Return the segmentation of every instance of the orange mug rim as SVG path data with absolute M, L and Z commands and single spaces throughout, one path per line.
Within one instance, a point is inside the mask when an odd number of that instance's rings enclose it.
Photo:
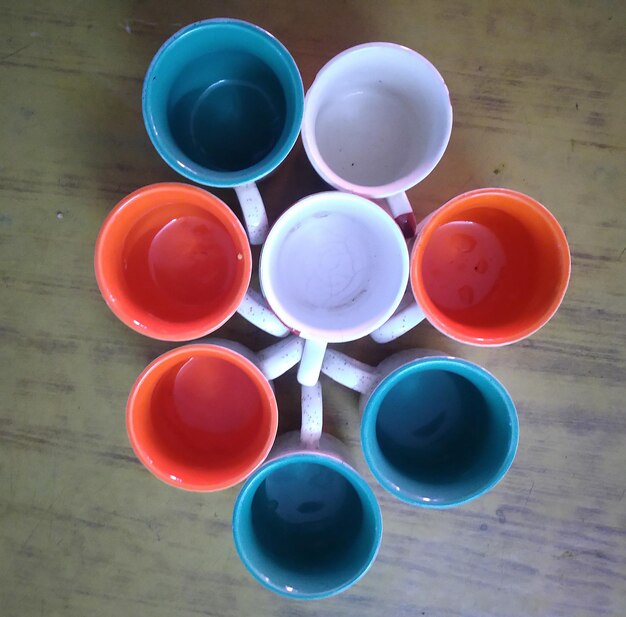
M 174 182 L 165 182 L 147 185 L 139 188 L 122 198 L 108 214 L 99 230 L 94 253 L 94 268 L 97 285 L 106 304 L 120 321 L 135 331 L 154 339 L 172 342 L 182 342 L 197 339 L 216 330 L 232 317 L 241 303 L 248 289 L 252 272 L 252 256 L 249 241 L 242 224 L 226 203 L 207 190 L 184 183 Z M 136 323 L 125 302 L 113 301 L 111 290 L 105 270 L 104 250 L 112 229 L 120 216 L 126 209 L 142 207 L 145 213 L 159 205 L 159 199 L 167 193 L 171 196 L 172 192 L 192 200 L 192 204 L 205 208 L 232 230 L 242 250 L 244 266 L 244 271 L 233 299 L 223 311 L 219 320 L 206 318 L 195 319 L 196 327 L 191 328 L 182 321 L 180 325 L 170 322 L 169 331 L 152 332 L 140 324 Z
M 243 481 L 256 469 L 260 466 L 267 457 L 274 443 L 278 427 L 278 407 L 274 391 L 269 381 L 255 364 L 237 352 L 218 345 L 205 343 L 186 345 L 165 352 L 148 364 L 136 379 L 130 391 L 126 406 L 126 427 L 129 440 L 134 453 L 147 470 L 166 484 L 191 492 L 214 492 L 229 488 Z M 153 393 L 153 387 L 144 393 L 147 381 L 151 380 L 151 386 L 155 386 L 160 378 L 173 366 L 187 359 L 198 356 L 202 357 L 219 358 L 230 361 L 241 368 L 255 383 L 270 407 L 270 424 L 267 438 L 259 452 L 247 469 L 221 482 L 208 483 L 179 481 L 171 476 L 167 471 L 155 465 L 153 460 L 143 447 L 133 424 L 138 398 L 143 394 L 148 397 Z
M 411 288 L 415 299 L 429 322 L 440 331 L 456 341 L 476 346 L 500 346 L 519 342 L 541 329 L 555 314 L 562 302 L 568 287 L 571 274 L 571 255 L 566 235 L 555 216 L 542 204 L 528 195 L 511 189 L 491 187 L 472 190 L 455 196 L 426 218 L 421 229 L 418 228 L 416 239 L 411 252 L 410 271 Z M 540 318 L 530 326 L 509 336 L 490 337 L 480 338 L 469 336 L 457 331 L 442 319 L 438 317 L 438 311 L 423 286 L 420 274 L 422 270 L 424 251 L 434 232 L 439 226 L 439 222 L 456 209 L 463 210 L 469 200 L 482 195 L 500 195 L 512 200 L 518 201 L 531 208 L 542 217 L 549 227 L 557 244 L 564 265 L 558 283 L 558 291 L 554 296 L 551 303 Z

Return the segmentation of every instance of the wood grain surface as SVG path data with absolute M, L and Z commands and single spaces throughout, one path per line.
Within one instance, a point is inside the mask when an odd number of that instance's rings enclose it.
M 2 0 L 0 10 L 0 613 L 4 616 L 290 617 L 295 615 L 420 617 L 503 616 L 623 617 L 626 613 L 626 174 L 626 3 L 615 1 L 388 1 L 128 2 Z M 408 193 L 418 218 L 462 191 L 485 186 L 506 186 L 530 194 L 550 208 L 565 228 L 573 254 L 573 279 L 561 310 L 545 328 L 522 344 L 483 351 L 451 342 L 426 323 L 386 347 L 365 339 L 339 348 L 372 364 L 393 351 L 413 347 L 437 348 L 482 364 L 506 384 L 518 406 L 521 430 L 519 453 L 508 476 L 487 496 L 455 510 L 431 511 L 402 505 L 378 487 L 367 471 L 358 444 L 357 395 L 324 379 L 327 430 L 345 440 L 380 500 L 386 525 L 380 556 L 367 577 L 339 597 L 310 603 L 283 600 L 255 584 L 237 558 L 229 523 L 237 488 L 216 494 L 191 494 L 166 487 L 136 461 L 125 434 L 124 409 L 129 387 L 147 362 L 172 346 L 141 337 L 118 322 L 101 299 L 93 277 L 93 245 L 103 218 L 121 197 L 137 187 L 156 181 L 181 179 L 156 155 L 143 128 L 140 103 L 143 74 L 159 45 L 184 24 L 214 16 L 232 16 L 255 22 L 275 34 L 295 56 L 307 88 L 322 65 L 340 50 L 365 41 L 384 40 L 408 45 L 426 55 L 442 71 L 451 91 L 455 117 L 451 144 L 436 171 Z M 272 221 L 295 199 L 325 187 L 308 164 L 300 141 L 283 166 L 260 185 Z M 293 370 L 276 381 L 282 431 L 298 426 L 299 395 Z M 218 332 L 258 350 L 273 340 L 236 316 Z M 239 214 L 234 191 L 216 191 Z

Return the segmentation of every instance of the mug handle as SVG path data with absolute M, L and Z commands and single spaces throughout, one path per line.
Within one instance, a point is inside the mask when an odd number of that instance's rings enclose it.
M 268 234 L 269 226 L 266 212 L 263 201 L 257 186 L 254 181 L 234 187 L 243 213 L 245 225 L 248 232 L 249 240 L 251 245 L 258 245 L 263 244 Z
M 290 336 L 256 353 L 259 368 L 268 380 L 272 380 L 283 374 L 300 361 L 302 354 L 303 344 L 303 340 L 296 336 Z
M 301 389 L 301 398 L 302 416 L 300 438 L 302 444 L 307 448 L 316 449 L 319 447 L 319 442 L 322 434 L 323 422 L 323 406 L 321 385 L 318 381 L 315 385 L 311 386 L 303 385 Z
M 327 345 L 327 343 L 322 341 L 310 339 L 305 339 L 303 352 L 297 375 L 297 379 L 300 384 L 304 386 L 314 386 L 318 381 Z
M 392 316 L 381 326 L 370 334 L 371 338 L 378 343 L 387 343 L 397 338 L 412 329 L 425 319 L 425 314 L 416 302 L 414 298 L 411 289 L 404 296 L 398 307 Z
M 290 333 L 290 329 L 281 322 L 271 309 L 262 294 L 250 287 L 236 311 L 238 313 L 248 321 L 260 329 L 277 337 L 284 337 Z
M 370 390 L 378 378 L 377 369 L 350 357 L 345 354 L 332 349 L 328 349 L 325 354 L 321 370 L 320 371 L 335 381 L 347 387 L 360 393 L 366 392 Z
M 409 239 L 414 237 L 417 229 L 417 222 L 410 203 L 405 192 L 401 192 L 387 197 L 386 201 L 392 216 L 400 228 L 405 238 Z

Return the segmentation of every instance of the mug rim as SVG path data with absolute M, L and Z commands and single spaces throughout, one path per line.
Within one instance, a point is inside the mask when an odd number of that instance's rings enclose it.
M 358 582 L 371 568 L 378 554 L 382 539 L 383 523 L 380 505 L 373 491 L 364 478 L 348 463 L 342 459 L 318 450 L 316 451 L 303 451 L 287 452 L 260 465 L 249 477 L 236 498 L 233 509 L 232 526 L 235 547 L 239 557 L 248 572 L 265 588 L 283 597 L 302 600 L 312 600 L 326 598 L 339 594 Z M 366 502 L 374 519 L 375 538 L 366 563 L 359 571 L 346 582 L 326 592 L 306 593 L 290 592 L 267 581 L 259 570 L 249 560 L 240 535 L 241 508 L 250 507 L 257 489 L 270 473 L 279 468 L 296 463 L 309 463 L 320 464 L 331 469 L 344 477 L 357 492 L 362 502 Z
M 266 459 L 275 441 L 278 425 L 278 406 L 271 384 L 254 362 L 234 350 L 211 343 L 198 343 L 183 346 L 167 351 L 156 358 L 146 366 L 136 379 L 130 391 L 126 405 L 126 428 L 129 441 L 135 454 L 144 467 L 160 480 L 171 486 L 191 492 L 215 492 L 232 487 L 249 477 Z M 154 387 L 168 370 L 176 364 L 196 357 L 206 357 L 226 360 L 239 367 L 253 381 L 265 403 L 269 404 L 270 421 L 267 439 L 247 469 L 229 479 L 217 483 L 185 481 L 175 477 L 154 463 L 153 459 L 145 449 L 134 425 L 134 421 L 138 400 L 144 388 L 150 387 L 149 394 L 153 392 Z
M 360 432 L 361 447 L 369 470 L 380 485 L 393 496 L 410 505 L 434 509 L 445 509 L 459 506 L 478 498 L 494 488 L 505 476 L 513 463 L 519 443 L 519 421 L 515 405 L 510 394 L 503 384 L 489 371 L 476 363 L 461 358 L 441 355 L 443 356 L 427 356 L 410 361 L 395 369 L 383 377 L 366 399 L 363 409 Z M 372 443 L 376 441 L 376 424 L 382 402 L 386 396 L 401 379 L 417 367 L 422 370 L 437 369 L 449 371 L 450 366 L 461 368 L 491 387 L 499 396 L 504 404 L 511 426 L 509 441 L 507 452 L 497 472 L 480 488 L 469 493 L 463 497 L 445 502 L 438 502 L 419 500 L 413 497 L 385 477 L 374 460 L 374 456 Z M 456 373 L 466 378 L 468 374 Z M 474 378 L 471 383 L 476 384 Z
M 304 98 L 304 111 L 302 121 L 302 142 L 309 161 L 319 175 L 327 182 L 337 189 L 365 196 L 369 198 L 385 198 L 406 191 L 423 181 L 437 166 L 445 153 L 451 137 L 453 122 L 453 109 L 447 85 L 442 75 L 432 62 L 415 50 L 403 45 L 391 42 L 375 41 L 354 46 L 344 50 L 330 59 L 317 73 Z M 386 184 L 373 186 L 360 185 L 346 180 L 333 171 L 321 155 L 315 137 L 315 118 L 310 118 L 311 99 L 316 95 L 315 88 L 319 78 L 323 76 L 333 65 L 350 55 L 372 48 L 392 49 L 411 57 L 425 65 L 435 78 L 439 78 L 448 97 L 446 130 L 447 136 L 442 142 L 436 156 L 425 173 L 417 173 L 415 169 L 402 177 Z
M 172 169 L 186 178 L 203 185 L 218 188 L 234 188 L 250 182 L 256 182 L 274 171 L 285 159 L 294 147 L 301 129 L 304 110 L 304 87 L 299 69 L 293 57 L 285 45 L 272 34 L 260 26 L 244 20 L 232 18 L 211 18 L 193 22 L 181 28 L 162 43 L 150 62 L 144 78 L 142 90 L 142 114 L 145 127 L 152 144 L 160 156 Z M 155 72 L 168 51 L 180 39 L 191 32 L 220 26 L 233 27 L 261 35 L 280 55 L 285 63 L 293 96 L 294 112 L 293 123 L 278 150 L 270 157 L 274 149 L 260 161 L 254 165 L 242 170 L 225 172 L 206 168 L 196 163 L 176 146 L 176 151 L 172 151 L 163 144 L 153 116 L 152 83 L 156 77 Z
M 562 303 L 568 287 L 571 275 L 571 255 L 566 235 L 555 216 L 541 203 L 528 195 L 508 188 L 488 187 L 468 191 L 454 197 L 438 208 L 424 220 L 422 228 L 418 227 L 410 258 L 410 285 L 415 300 L 427 319 L 434 327 L 447 336 L 459 342 L 479 347 L 496 347 L 516 343 L 532 335 L 545 326 L 556 313 Z M 558 281 L 557 292 L 541 317 L 529 326 L 515 334 L 479 338 L 465 334 L 438 317 L 438 311 L 421 283 L 421 273 L 425 248 L 433 233 L 439 226 L 439 221 L 456 209 L 465 210 L 474 198 L 489 195 L 500 196 L 529 208 L 539 215 L 550 229 L 563 263 L 563 267 Z
M 312 327 L 285 309 L 276 294 L 273 282 L 274 274 L 269 272 L 267 262 L 269 254 L 277 249 L 282 242 L 275 239 L 295 217 L 301 216 L 302 211 L 328 205 L 331 200 L 340 199 L 347 203 L 351 202 L 356 205 L 357 216 L 361 216 L 365 207 L 369 219 L 376 217 L 380 224 L 387 227 L 390 239 L 395 238 L 397 245 L 406 247 L 406 242 L 396 222 L 379 206 L 365 197 L 334 190 L 315 193 L 304 197 L 297 201 L 281 214 L 272 227 L 263 245 L 259 261 L 259 281 L 263 294 L 272 310 L 283 323 L 295 333 L 304 338 L 331 343 L 348 342 L 365 336 L 386 322 L 396 309 L 405 293 L 410 267 L 408 249 L 401 252 L 400 276 L 405 283 L 400 286 L 394 299 L 379 316 L 373 327 L 368 326 L 367 331 L 362 328 L 351 327 L 338 330 L 326 330 L 316 327 Z
M 139 333 L 154 339 L 175 342 L 187 341 L 199 338 L 216 330 L 232 317 L 243 300 L 250 284 L 252 269 L 252 256 L 248 237 L 240 221 L 225 203 L 206 189 L 179 182 L 164 182 L 147 185 L 139 188 L 122 198 L 109 213 L 101 225 L 96 242 L 94 254 L 94 273 L 99 290 L 108 307 L 122 323 Z M 170 322 L 161 318 L 155 318 L 161 326 L 147 326 L 136 319 L 138 313 L 132 311 L 138 307 L 142 314 L 150 312 L 145 309 L 134 305 L 133 301 L 121 300 L 113 293 L 105 256 L 105 249 L 119 220 L 126 212 L 143 210 L 143 215 L 157 208 L 166 208 L 170 203 L 173 194 L 205 210 L 215 217 L 229 232 L 241 252 L 244 269 L 231 302 L 221 313 L 219 319 L 203 317 L 187 322 Z M 128 227 L 123 234 L 127 238 Z

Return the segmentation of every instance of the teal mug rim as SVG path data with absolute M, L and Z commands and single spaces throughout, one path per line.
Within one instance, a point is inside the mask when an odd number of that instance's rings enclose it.
M 288 453 L 265 463 L 251 474 L 238 495 L 234 504 L 232 522 L 233 535 L 235 547 L 240 559 L 248 572 L 265 588 L 283 597 L 300 600 L 314 600 L 334 596 L 346 590 L 356 583 L 369 571 L 377 556 L 382 541 L 383 523 L 380 505 L 373 491 L 364 478 L 348 464 L 339 459 L 319 451 L 317 452 L 304 452 Z M 373 546 L 365 566 L 361 568 L 357 574 L 344 583 L 327 591 L 318 593 L 307 593 L 289 592 L 267 581 L 259 570 L 252 565 L 243 546 L 239 530 L 240 526 L 241 508 L 250 506 L 256 490 L 269 474 L 275 470 L 290 464 L 303 462 L 321 464 L 339 473 L 349 481 L 369 507 L 374 517 L 375 525 L 375 536 Z
M 188 179 L 202 185 L 218 188 L 234 188 L 250 182 L 258 181 L 272 172 L 283 162 L 293 148 L 301 129 L 304 110 L 304 88 L 300 72 L 294 58 L 284 45 L 273 35 L 259 26 L 243 20 L 227 18 L 215 18 L 194 22 L 180 29 L 164 42 L 153 57 L 145 74 L 142 91 L 142 113 L 145 127 L 151 142 L 160 156 L 172 169 Z M 156 128 L 152 111 L 153 103 L 151 95 L 153 82 L 158 65 L 168 50 L 176 41 L 190 32 L 219 25 L 234 26 L 260 34 L 277 50 L 286 62 L 289 80 L 295 94 L 294 105 L 294 119 L 288 134 L 277 152 L 249 168 L 234 172 L 213 171 L 196 163 L 177 148 L 173 151 L 163 144 Z
M 380 382 L 369 397 L 364 408 L 361 424 L 361 445 L 368 468 L 376 480 L 386 491 L 407 504 L 432 509 L 445 509 L 459 506 L 478 498 L 492 489 L 503 479 L 513 463 L 519 442 L 519 422 L 514 402 L 508 391 L 498 379 L 484 368 L 472 362 L 458 358 L 442 356 L 431 356 L 414 360 L 396 369 Z M 428 502 L 414 498 L 388 480 L 382 473 L 376 463 L 372 445 L 376 438 L 376 423 L 381 404 L 384 398 L 400 379 L 420 365 L 430 368 L 449 369 L 451 366 L 462 370 L 458 374 L 479 379 L 493 388 L 503 401 L 511 424 L 511 431 L 507 453 L 498 471 L 489 482 L 479 489 L 472 492 L 462 498 L 444 502 Z

